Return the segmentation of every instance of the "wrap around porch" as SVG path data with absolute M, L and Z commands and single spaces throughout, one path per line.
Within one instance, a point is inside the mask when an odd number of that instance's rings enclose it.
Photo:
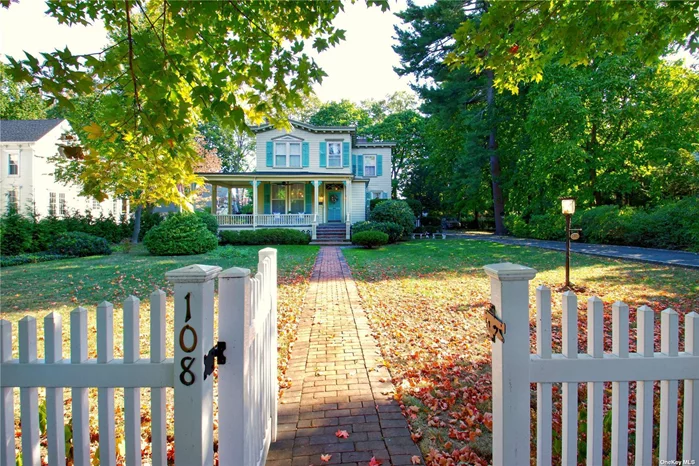
M 212 188 L 211 213 L 216 216 L 220 230 L 232 229 L 291 228 L 307 232 L 316 241 L 318 225 L 331 224 L 337 227 L 344 226 L 346 240 L 350 238 L 352 203 L 351 187 L 354 176 L 345 175 L 282 173 L 274 173 L 264 174 L 256 173 L 200 174 Z M 232 190 L 237 189 L 251 189 L 252 195 L 247 205 L 251 205 L 253 212 L 235 213 Z M 218 187 L 228 188 L 227 209 L 218 207 L 226 202 L 219 202 Z

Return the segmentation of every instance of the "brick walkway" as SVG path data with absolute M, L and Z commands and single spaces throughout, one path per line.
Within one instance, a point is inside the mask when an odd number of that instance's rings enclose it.
M 386 368 L 378 366 L 380 354 L 373 338 L 354 282 L 340 249 L 336 247 L 322 247 L 316 260 L 310 285 L 298 329 L 298 338 L 292 351 L 287 375 L 292 379 L 292 387 L 283 394 L 279 407 L 279 425 L 277 442 L 272 444 L 266 466 L 303 466 L 327 464 L 353 466 L 366 466 L 373 456 L 387 465 L 410 465 L 412 455 L 421 455 L 416 445 L 412 442 L 406 421 L 392 397 L 393 386 Z M 334 435 L 337 430 L 347 430 L 350 438 L 340 439 Z M 333 455 L 328 462 L 321 461 L 320 454 Z

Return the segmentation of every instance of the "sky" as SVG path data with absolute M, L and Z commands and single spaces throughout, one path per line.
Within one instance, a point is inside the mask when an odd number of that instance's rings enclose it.
M 318 54 L 312 54 L 319 65 L 328 75 L 321 84 L 314 87 L 315 92 L 322 101 L 347 99 L 357 102 L 371 98 L 379 99 L 398 90 L 409 90 L 409 78 L 398 78 L 392 67 L 399 65 L 399 59 L 390 46 L 396 42 L 391 38 L 394 34 L 393 25 L 401 21 L 392 13 L 405 9 L 405 0 L 390 0 L 391 11 L 382 13 L 379 7 L 367 7 L 365 2 L 361 1 L 354 4 L 347 2 L 345 9 L 335 20 L 336 27 L 346 30 L 346 39 L 337 46 Z M 46 8 L 44 0 L 24 0 L 11 5 L 9 9 L 0 8 L 0 56 L 8 55 L 18 58 L 24 58 L 23 50 L 33 54 L 67 46 L 75 54 L 91 53 L 100 49 L 107 44 L 106 34 L 102 22 L 88 27 L 59 25 L 55 19 L 44 14 Z

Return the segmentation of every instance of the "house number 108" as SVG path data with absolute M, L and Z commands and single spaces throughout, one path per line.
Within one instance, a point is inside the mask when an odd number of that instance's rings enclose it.
M 196 330 L 187 323 L 181 330 L 179 336 L 179 344 L 181 349 L 186 353 L 190 353 L 196 349 L 198 341 Z M 182 371 L 180 375 L 180 380 L 183 385 L 188 386 L 192 385 L 195 381 L 195 374 L 190 370 L 196 358 L 189 356 L 184 356 L 181 361 L 181 365 Z M 191 297 L 191 293 L 187 293 L 185 297 L 186 305 L 186 313 L 185 324 L 191 319 L 191 305 L 190 301 Z M 192 341 L 190 346 L 185 343 L 185 336 L 186 332 L 190 332 L 192 336 Z

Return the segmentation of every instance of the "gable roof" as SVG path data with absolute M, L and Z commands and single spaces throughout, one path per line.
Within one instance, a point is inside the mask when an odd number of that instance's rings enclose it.
M 345 133 L 356 133 L 356 127 L 352 126 L 317 126 L 293 120 L 289 120 L 289 122 L 292 126 L 312 132 L 317 133 L 321 133 L 325 132 L 336 133 L 340 132 Z M 252 126 L 251 129 L 254 133 L 258 133 L 266 131 L 273 130 L 274 126 L 270 124 L 264 124 L 257 126 Z
M 0 120 L 0 142 L 33 142 L 37 141 L 61 123 L 64 119 L 45 119 L 43 120 Z

